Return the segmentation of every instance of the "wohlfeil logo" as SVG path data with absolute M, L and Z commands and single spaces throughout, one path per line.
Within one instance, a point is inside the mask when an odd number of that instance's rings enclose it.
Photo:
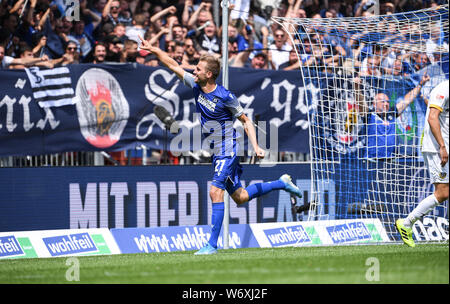
M 88 233 L 80 233 L 78 234 L 64 235 L 44 238 L 42 239 L 48 250 L 51 256 L 57 256 L 82 253 L 97 252 L 98 249 L 92 239 Z
M 334 243 L 341 243 L 359 241 L 370 240 L 372 237 L 371 233 L 363 222 L 355 222 L 351 223 L 331 226 L 326 227 L 328 233 Z
M 300 224 L 295 226 L 283 227 L 272 229 L 263 230 L 272 247 L 284 246 L 302 243 L 306 243 L 311 242 L 311 240 L 305 230 Z
M 20 245 L 15 237 L 16 236 L 11 235 L 10 236 L 6 236 L 0 237 L 0 257 L 9 257 L 14 256 L 23 255 L 24 253 Z

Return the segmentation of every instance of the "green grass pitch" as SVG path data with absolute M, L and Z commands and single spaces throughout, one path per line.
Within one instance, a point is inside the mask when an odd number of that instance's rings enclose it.
M 112 283 L 119 284 L 123 283 L 180 284 L 282 284 L 372 284 L 376 283 L 387 284 L 426 284 L 430 283 L 449 284 L 449 244 L 443 244 L 420 244 L 415 248 L 410 248 L 404 245 L 377 245 L 322 247 L 257 248 L 220 250 L 218 254 L 209 256 L 194 256 L 192 251 L 186 252 L 136 254 L 126 254 L 106 256 L 94 256 L 76 257 L 79 264 L 79 281 L 67 281 L 66 276 L 72 264 L 66 265 L 67 258 L 16 259 L 0 260 L 0 284 L 32 283 L 46 283 L 59 284 L 74 283 L 81 284 Z M 378 271 L 378 282 L 375 277 L 373 271 Z M 373 278 L 372 282 L 366 278 Z

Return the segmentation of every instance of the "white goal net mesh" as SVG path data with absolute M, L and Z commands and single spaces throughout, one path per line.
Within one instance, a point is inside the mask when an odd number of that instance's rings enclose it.
M 400 240 L 393 224 L 397 218 L 404 217 L 425 197 L 432 193 L 433 189 L 420 150 L 420 140 L 424 124 L 429 93 L 438 84 L 448 78 L 448 4 L 437 8 L 405 13 L 369 17 L 316 19 L 300 18 L 273 18 L 289 35 L 301 65 L 302 81 L 315 89 L 309 92 L 308 101 L 313 110 L 309 113 L 311 156 L 312 192 L 313 196 L 307 220 L 378 218 L 384 226 L 391 240 Z M 448 200 L 414 226 L 415 239 L 419 241 L 448 240 Z M 323 200 L 323 189 L 330 189 L 330 183 L 334 183 L 335 192 L 332 199 Z

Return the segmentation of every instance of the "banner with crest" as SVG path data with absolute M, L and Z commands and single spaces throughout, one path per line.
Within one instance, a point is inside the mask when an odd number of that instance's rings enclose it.
M 73 151 L 116 151 L 145 146 L 150 149 L 168 149 L 175 152 L 197 151 L 202 149 L 200 124 L 192 91 L 168 69 L 161 67 L 149 67 L 137 64 L 79 64 L 56 69 L 4 70 L 0 72 L 0 156 L 37 155 Z M 326 109 L 333 111 L 333 121 L 321 121 L 325 134 L 313 134 L 312 138 L 323 141 L 323 147 L 330 151 L 337 150 L 352 153 L 365 146 L 364 131 L 353 95 L 353 84 L 348 82 L 346 90 L 336 90 L 335 79 L 324 77 L 313 77 L 306 82 L 299 71 L 282 71 L 229 68 L 229 87 L 241 103 L 245 114 L 258 124 L 258 140 L 263 148 L 271 151 L 310 152 L 308 112 L 311 117 L 327 117 L 313 114 Z M 420 103 L 413 104 L 398 121 L 398 133 L 407 140 L 418 137 L 426 108 L 417 107 Z M 387 93 L 393 102 L 414 87 L 417 82 L 413 77 L 410 81 L 384 80 L 384 85 L 370 85 L 373 79 L 363 80 L 371 87 L 393 88 Z M 163 106 L 178 122 L 179 128 L 178 133 L 167 132 L 163 123 L 159 120 L 152 109 L 157 105 Z M 244 135 L 243 128 L 238 120 L 233 125 Z M 326 86 L 318 81 L 331 81 Z M 337 104 L 343 104 L 345 108 L 339 109 Z
M 187 87 L 168 69 L 161 67 L 149 67 L 137 64 L 79 64 L 56 69 L 4 70 L 0 72 L 0 156 L 37 155 L 73 151 L 115 151 L 135 148 L 144 145 L 151 149 L 162 149 L 166 147 L 179 152 L 199 150 L 203 147 L 194 141 L 202 136 L 194 133 L 200 126 L 192 90 Z M 247 116 L 259 123 L 259 140 L 264 143 L 267 149 L 281 151 L 309 152 L 308 111 L 313 111 L 319 98 L 318 86 L 302 83 L 301 73 L 237 68 L 230 68 L 229 87 L 239 100 Z M 154 105 L 163 106 L 177 121 L 180 128 L 177 134 L 166 132 L 164 125 L 153 112 Z M 243 128 L 237 120 L 234 126 Z M 182 144 L 171 144 L 175 141 Z

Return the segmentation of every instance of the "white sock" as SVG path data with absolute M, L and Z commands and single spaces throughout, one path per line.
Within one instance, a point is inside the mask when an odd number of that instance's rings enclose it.
M 432 194 L 421 201 L 413 211 L 404 219 L 403 223 L 405 227 L 411 228 L 416 221 L 420 219 L 425 215 L 429 213 L 430 211 L 434 209 L 435 206 L 439 205 L 439 203 L 434 194 Z

